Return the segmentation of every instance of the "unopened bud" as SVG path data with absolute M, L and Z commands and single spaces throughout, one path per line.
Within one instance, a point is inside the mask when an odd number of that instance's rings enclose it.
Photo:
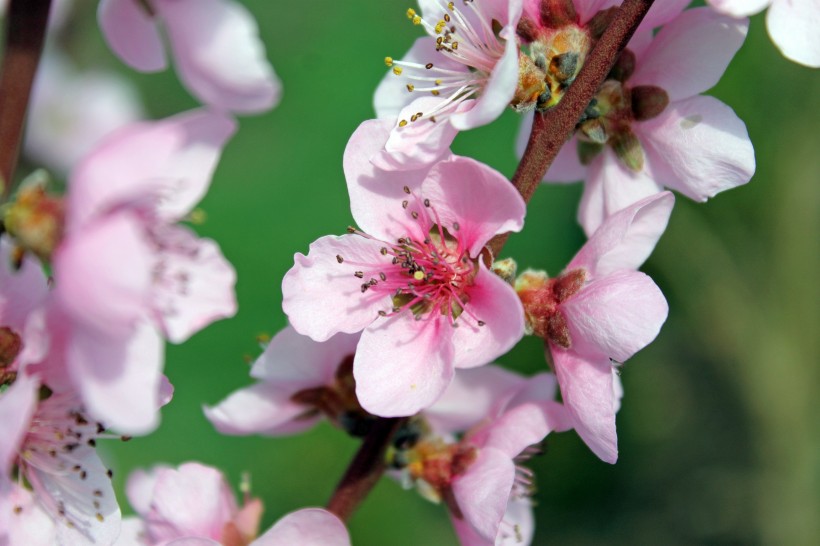
M 619 55 L 608 76 L 608 79 L 613 79 L 624 83 L 634 72 L 636 64 L 636 56 L 630 49 L 624 49 Z
M 577 152 L 580 163 L 585 166 L 589 165 L 604 149 L 604 145 L 593 142 L 587 142 L 582 140 L 578 140 Z
M 579 130 L 592 142 L 598 144 L 605 144 L 609 138 L 603 121 L 598 118 L 586 120 L 579 125 Z
M 507 258 L 506 259 L 498 260 L 493 263 L 492 268 L 493 272 L 508 283 L 510 284 L 514 284 L 517 270 L 517 264 L 513 258 Z
M 626 129 L 618 134 L 613 136 L 610 140 L 613 150 L 624 165 L 634 172 L 638 172 L 643 169 L 644 161 L 644 154 L 640 142 L 634 133 L 630 129 Z
M 669 103 L 669 96 L 665 90 L 656 86 L 645 85 L 643 86 L 637 86 L 631 89 L 631 101 L 633 114 L 636 120 L 643 121 L 651 119 L 657 116 L 665 110 Z
M 618 7 L 612 7 L 607 9 L 598 11 L 585 25 L 593 39 L 597 40 L 603 35 L 604 31 L 608 28 L 618 11 Z

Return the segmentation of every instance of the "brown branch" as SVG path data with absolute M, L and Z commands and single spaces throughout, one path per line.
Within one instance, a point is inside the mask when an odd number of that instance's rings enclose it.
M 556 106 L 542 113 L 535 112 L 531 133 L 525 152 L 511 181 L 527 203 L 530 199 L 563 145 L 572 137 L 576 124 L 606 78 L 617 58 L 652 5 L 655 0 L 625 0 L 612 21 L 594 47 L 576 78 Z M 487 245 L 497 257 L 510 234 L 502 234 L 493 238 Z
M 12 184 L 21 142 L 24 122 L 32 85 L 42 50 L 51 0 L 11 0 L 7 17 L 8 26 L 6 40 L 5 54 L 0 75 L 0 175 L 3 186 L 1 203 L 8 196 Z
M 406 422 L 408 418 L 379 418 L 374 424 L 372 429 L 363 442 L 328 503 L 327 508 L 343 520 L 347 520 L 376 484 L 384 472 L 385 468 L 385 453 L 391 439 L 398 429 Z

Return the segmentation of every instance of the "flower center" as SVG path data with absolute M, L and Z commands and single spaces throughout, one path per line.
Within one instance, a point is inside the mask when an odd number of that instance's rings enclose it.
M 431 21 L 424 19 L 412 9 L 407 10 L 407 16 L 414 25 L 420 25 L 435 40 L 438 56 L 424 63 L 395 60 L 391 57 L 385 57 L 385 64 L 392 68 L 393 74 L 406 80 L 406 90 L 411 93 L 420 92 L 442 97 L 442 101 L 430 112 L 419 112 L 410 118 L 411 123 L 423 118 L 436 121 L 435 117 L 452 113 L 460 103 L 469 98 L 474 98 L 486 84 L 495 65 L 504 53 L 504 41 L 497 37 L 494 25 L 498 24 L 482 8 L 481 1 L 463 0 L 463 7 L 459 8 L 454 1 L 440 5 L 442 13 L 441 19 Z M 468 71 L 455 69 L 454 62 L 467 67 Z M 399 127 L 407 126 L 408 120 L 399 121 Z
M 570 298 L 582 288 L 585 282 L 587 274 L 584 269 L 576 269 L 565 273 L 553 279 L 549 278 L 545 272 L 526 271 L 516 280 L 515 289 L 524 307 L 528 330 L 532 333 L 565 348 L 569 348 L 572 344 L 566 319 L 560 309 L 560 304 Z

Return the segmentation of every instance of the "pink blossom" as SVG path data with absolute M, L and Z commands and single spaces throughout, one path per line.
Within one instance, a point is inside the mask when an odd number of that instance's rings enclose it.
M 698 95 L 716 84 L 731 59 L 744 40 L 748 22 L 719 15 L 705 8 L 686 10 L 652 37 L 652 27 L 674 15 L 676 10 L 670 8 L 658 13 L 641 27 L 622 56 L 619 78 L 606 81 L 575 136 L 562 149 L 545 178 L 550 181 L 567 182 L 584 179 L 585 187 L 578 215 L 579 221 L 588 235 L 592 234 L 607 216 L 645 197 L 661 192 L 664 186 L 674 189 L 697 201 L 704 201 L 720 192 L 748 182 L 755 170 L 754 152 L 744 124 L 730 108 L 716 99 Z M 522 152 L 531 125 L 529 121 L 524 124 L 518 149 Z
M 444 154 L 458 131 L 477 127 L 494 121 L 513 100 L 519 80 L 519 50 L 515 30 L 522 9 L 521 0 L 478 0 L 467 2 L 445 2 L 441 0 L 419 0 L 420 14 L 411 9 L 407 11 L 408 18 L 427 32 L 427 37 L 419 38 L 400 61 L 388 56 L 384 61 L 392 69 L 381 82 L 374 95 L 374 106 L 378 118 L 388 120 L 394 124 L 386 150 L 395 168 L 420 163 L 425 156 L 429 165 Z M 413 149 L 421 146 L 423 156 L 413 157 Z M 500 23 L 502 28 L 496 35 L 493 23 Z M 387 169 L 388 161 L 379 165 Z
M 562 406 L 553 400 L 556 390 L 555 377 L 546 373 L 527 379 L 494 366 L 486 366 L 478 369 L 459 370 L 451 386 L 439 400 L 407 425 L 420 431 L 416 436 L 408 433 L 398 436 L 391 463 L 408 485 L 414 485 L 427 498 L 447 505 L 457 533 L 464 545 L 516 544 L 529 542 L 534 528 L 529 500 L 531 473 L 521 465 L 534 451 L 529 447 L 541 442 L 548 432 L 571 429 L 571 419 Z M 454 409 L 456 419 L 446 418 Z M 456 433 L 464 433 L 460 440 L 455 440 Z
M 773 42 L 789 60 L 814 68 L 820 67 L 820 34 L 816 31 L 820 25 L 820 6 L 815 0 L 708 0 L 709 4 L 718 11 L 734 17 L 743 17 L 755 14 L 769 7 L 766 17 L 767 28 Z
M 62 176 L 67 174 L 80 159 L 95 148 L 105 136 L 144 117 L 142 105 L 136 89 L 130 82 L 114 73 L 100 70 L 78 71 L 67 58 L 47 50 L 39 66 L 29 109 L 24 146 L 26 155 Z
M 411 415 L 434 402 L 449 384 L 454 369 L 483 365 L 511 348 L 524 332 L 520 303 L 509 285 L 489 271 L 483 257 L 485 244 L 496 234 L 521 230 L 526 205 L 510 183 L 501 174 L 469 158 L 454 157 L 436 164 L 430 171 L 384 172 L 367 161 L 384 135 L 378 125 L 364 124 L 354 134 L 345 153 L 345 169 L 353 216 L 360 228 L 340 237 L 326 236 L 312 243 L 308 255 L 296 254 L 294 266 L 283 279 L 283 307 L 296 331 L 322 342 L 337 333 L 362 333 L 353 365 L 357 397 L 366 411 L 381 416 Z
M 234 314 L 236 307 L 233 289 L 236 274 L 213 241 L 198 238 L 191 230 L 177 225 L 204 194 L 224 143 L 234 129 L 234 122 L 226 116 L 199 110 L 162 121 L 138 124 L 116 133 L 78 165 L 70 177 L 65 236 L 53 257 L 55 287 L 46 322 L 53 346 L 49 360 L 41 366 L 51 388 L 79 390 L 89 414 L 121 431 L 133 434 L 145 433 L 157 426 L 162 384 L 163 345 L 158 331 L 174 342 L 180 342 L 215 319 Z
M 340 333 L 321 343 L 299 334 L 289 325 L 272 339 L 251 369 L 251 377 L 259 381 L 254 385 L 238 390 L 214 407 L 205 408 L 205 414 L 220 432 L 234 435 L 261 434 L 273 436 L 297 433 L 312 427 L 324 416 L 353 433 L 360 432 L 359 428 L 373 419 L 359 405 L 353 389 L 352 362 L 359 336 Z
M 99 437 L 104 436 L 105 426 L 86 419 L 79 399 L 72 393 L 55 393 L 38 403 L 37 396 L 40 384 L 37 378 L 21 372 L 13 384 L 0 395 L 0 422 L 3 428 L 3 441 L 0 453 L 0 508 L 8 523 L 0 528 L 0 541 L 6 531 L 9 537 L 27 537 L 38 544 L 112 544 L 120 530 L 120 512 L 110 481 L 111 473 L 101 462 L 94 448 Z M 11 475 L 11 468 L 16 466 L 18 474 L 33 488 L 31 495 L 14 485 Z M 44 520 L 44 516 L 56 524 L 37 529 L 30 527 L 38 520 Z
M 215 469 L 195 462 L 183 463 L 178 469 L 160 467 L 151 472 L 136 471 L 128 480 L 127 491 L 130 502 L 141 518 L 127 520 L 122 534 L 116 544 L 120 546 L 202 546 L 213 545 L 234 546 L 283 546 L 295 544 L 310 546 L 349 546 L 350 541 L 343 523 L 330 513 L 320 509 L 305 509 L 286 515 L 261 536 L 257 537 L 259 522 L 264 508 L 258 499 L 246 498 L 242 507 L 238 506 L 233 494 L 222 473 Z
M 230 0 L 101 0 L 98 11 L 98 19 L 104 35 L 110 47 L 120 58 L 134 69 L 146 72 L 162 71 L 167 67 L 166 53 L 160 29 L 165 31 L 179 76 L 189 91 L 205 104 L 239 113 L 258 113 L 272 108 L 278 101 L 281 94 L 281 85 L 265 56 L 264 46 L 258 37 L 258 27 L 252 15 L 241 3 Z
M 610 216 L 593 235 L 557 278 L 549 280 L 536 274 L 524 274 L 516 283 L 532 328 L 548 341 L 547 357 L 553 364 L 561 390 L 563 401 L 573 418 L 574 428 L 596 455 L 606 462 L 614 463 L 617 458 L 615 415 L 620 403 L 621 389 L 613 364 L 623 363 L 656 337 L 668 314 L 668 307 L 663 295 L 651 279 L 637 269 L 649 255 L 666 227 L 674 202 L 672 194 L 664 192 L 644 199 Z

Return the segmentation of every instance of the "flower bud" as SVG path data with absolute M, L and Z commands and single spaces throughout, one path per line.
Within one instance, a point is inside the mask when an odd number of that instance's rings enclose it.
M 15 200 L 7 210 L 3 219 L 6 230 L 24 250 L 32 252 L 44 261 L 48 260 L 61 240 L 64 226 L 64 203 L 62 198 L 50 195 L 46 192 L 43 184 L 37 183 L 23 186 L 18 192 Z

